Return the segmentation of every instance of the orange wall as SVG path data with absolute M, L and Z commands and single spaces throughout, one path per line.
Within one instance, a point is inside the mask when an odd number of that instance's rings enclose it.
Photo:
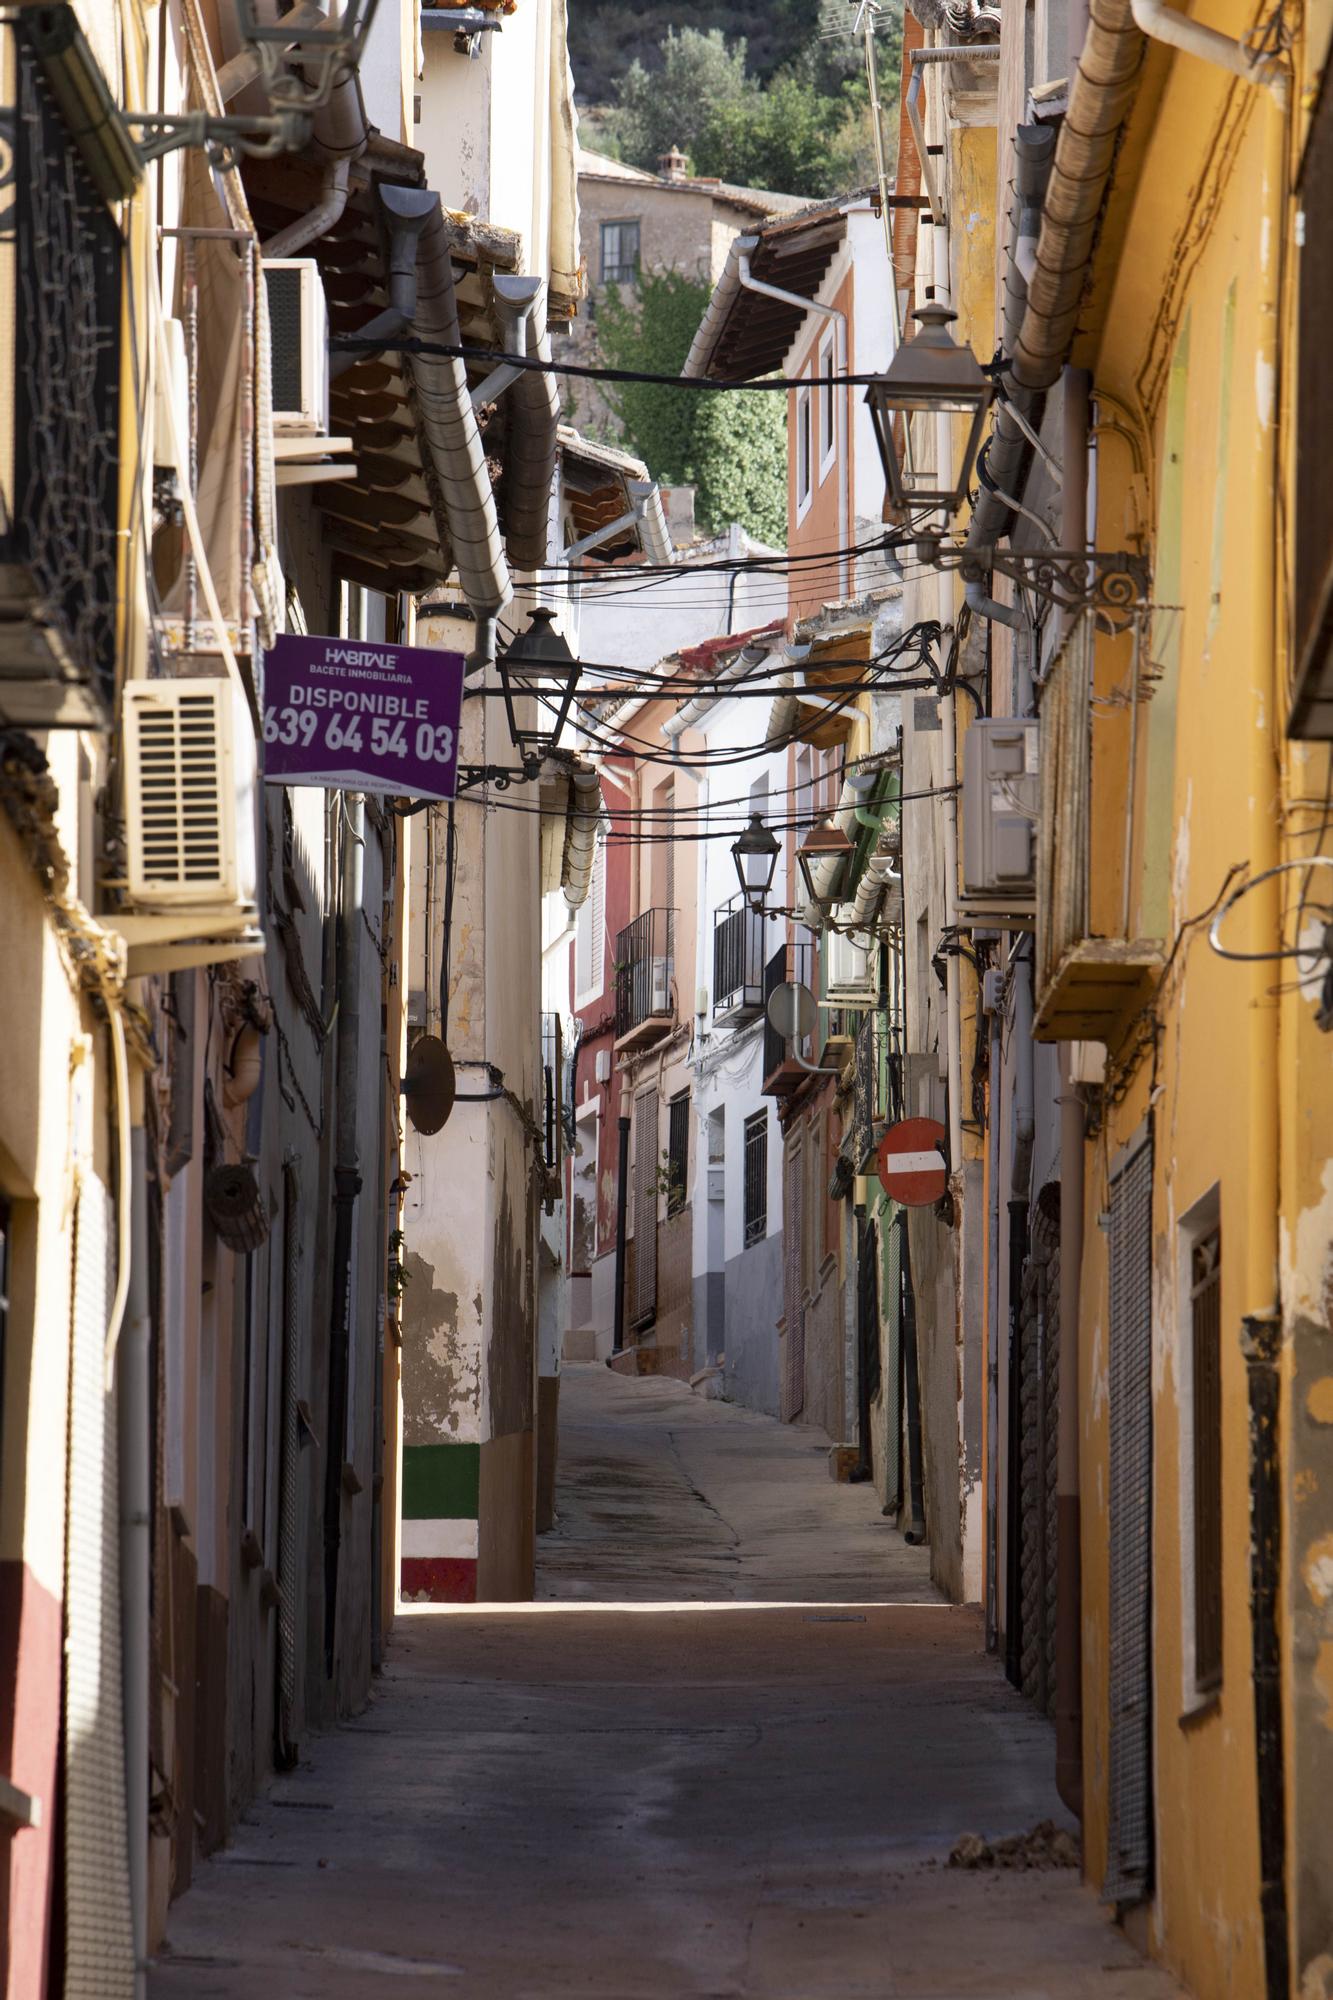
M 799 391 L 788 398 L 788 545 L 791 556 L 805 558 L 817 556 L 828 560 L 796 562 L 789 579 L 789 619 L 793 622 L 848 594 L 850 586 L 848 565 L 836 559 L 836 552 L 851 540 L 854 420 L 850 389 L 834 390 L 836 416 L 842 432 L 837 456 L 821 481 L 820 462 L 824 449 L 822 396 L 812 388 L 812 497 L 803 519 L 797 523 L 797 414 Z M 817 374 L 820 341 L 838 323 L 811 315 L 807 335 L 790 372 L 794 375 Z M 851 267 L 829 302 L 846 315 L 847 338 L 846 373 L 855 372 L 853 324 L 854 277 Z M 835 358 L 835 372 L 844 372 Z

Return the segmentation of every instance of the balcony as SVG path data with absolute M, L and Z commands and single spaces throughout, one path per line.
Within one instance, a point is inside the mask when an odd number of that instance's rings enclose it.
M 1094 779 L 1092 754 L 1093 624 L 1088 616 L 1078 621 L 1052 665 L 1041 697 L 1039 767 L 1041 788 L 1036 867 L 1036 1008 L 1033 1033 L 1038 1041 L 1099 1041 L 1113 1048 L 1152 995 L 1163 964 L 1162 946 L 1154 939 L 1131 939 L 1127 934 L 1128 894 L 1120 911 L 1095 909 L 1091 860 Z M 1094 925 L 1118 917 L 1122 936 L 1099 934 Z
M 658 908 L 647 910 L 617 934 L 615 954 L 616 1052 L 623 1053 L 640 1050 L 661 1040 L 674 1027 L 674 911 Z
M 762 1095 L 789 1096 L 805 1082 L 809 1074 L 793 1056 L 794 1049 L 809 1063 L 814 1063 L 813 1040 L 810 1036 L 791 1042 L 776 1032 L 765 1017 L 763 1066 L 764 1078 Z M 763 980 L 763 1002 L 764 1008 L 779 985 L 793 981 L 812 986 L 817 967 L 816 948 L 810 943 L 788 942 L 779 948 L 765 964 Z
M 12 30 L 5 48 L 14 65 L 15 113 L 9 130 L 13 148 L 7 228 L 11 246 L 12 308 L 6 344 L 13 418 L 0 439 L 0 722 L 28 728 L 109 726 L 115 692 L 120 426 L 121 264 L 124 246 L 115 218 L 89 179 L 24 35 Z
M 750 910 L 739 892 L 716 912 L 713 946 L 713 1013 L 715 1021 L 737 1026 L 758 1016 L 764 1005 L 764 971 L 763 954 L 765 917 Z

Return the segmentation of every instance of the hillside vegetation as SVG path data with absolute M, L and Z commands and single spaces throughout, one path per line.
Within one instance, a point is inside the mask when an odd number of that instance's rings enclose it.
M 872 175 L 873 152 L 863 40 L 852 35 L 856 12 L 849 0 L 710 0 L 683 0 L 664 32 L 656 15 L 624 0 L 570 0 L 571 51 L 586 145 L 652 171 L 672 146 L 684 152 L 692 173 L 815 198 L 863 185 Z M 900 0 L 877 13 L 875 31 L 882 104 L 896 109 L 902 21 Z

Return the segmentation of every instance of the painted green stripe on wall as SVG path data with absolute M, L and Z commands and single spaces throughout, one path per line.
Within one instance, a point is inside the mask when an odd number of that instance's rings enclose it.
M 403 1457 L 403 1518 L 419 1520 L 476 1519 L 478 1514 L 480 1447 L 475 1443 L 443 1443 L 431 1445 L 405 1447 Z

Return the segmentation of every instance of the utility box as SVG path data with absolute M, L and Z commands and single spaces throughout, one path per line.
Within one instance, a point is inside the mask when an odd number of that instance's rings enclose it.
M 1038 767 L 1038 724 L 1035 719 L 978 718 L 969 729 L 964 744 L 963 802 L 963 892 L 968 916 L 1017 919 L 1030 925 L 1034 914 L 1036 837 L 1040 806 Z

